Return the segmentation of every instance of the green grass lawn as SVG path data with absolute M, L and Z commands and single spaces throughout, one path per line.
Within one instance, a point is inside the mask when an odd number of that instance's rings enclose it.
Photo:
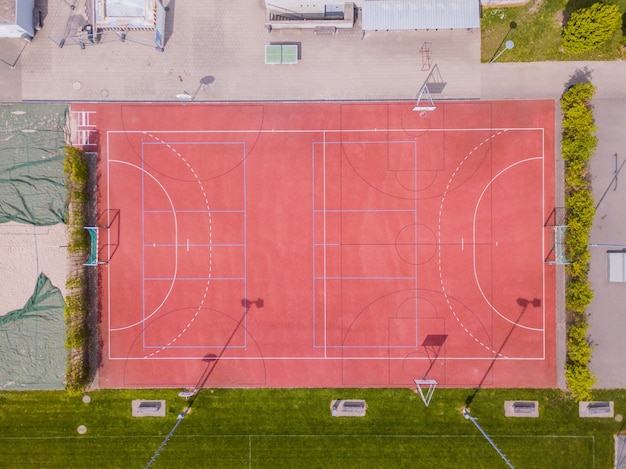
M 596 49 L 583 54 L 573 54 L 561 51 L 561 40 L 563 12 L 585 4 L 585 0 L 529 0 L 527 4 L 515 7 L 495 8 L 484 8 L 481 23 L 481 34 L 482 44 L 481 60 L 488 63 L 503 46 L 506 40 L 512 40 L 515 45 L 513 49 L 506 51 L 498 58 L 498 62 L 570 61 L 605 60 L 614 60 L 622 58 L 620 46 L 624 40 L 622 31 L 617 31 L 611 41 Z M 622 12 L 626 11 L 626 0 L 617 0 Z M 516 22 L 516 28 L 510 29 L 511 22 Z
M 418 395 L 406 389 L 299 390 L 217 390 L 201 390 L 191 410 L 152 467 L 272 467 L 326 468 L 375 467 L 452 467 L 493 468 L 506 467 L 498 455 L 469 420 L 459 413 L 472 390 L 438 389 L 429 407 L 425 407 Z M 102 390 L 89 393 L 92 402 L 84 404 L 79 396 L 71 396 L 63 392 L 0 392 L 0 467 L 126 467 L 144 467 L 175 423 L 187 401 L 177 396 L 177 390 Z M 611 468 L 613 457 L 613 436 L 623 427 L 613 419 L 579 419 L 577 405 L 555 390 L 481 390 L 472 401 L 471 412 L 516 468 Z M 333 398 L 363 398 L 369 404 L 365 418 L 334 418 L 328 406 Z M 539 419 L 505 419 L 503 404 L 506 399 L 531 399 L 540 401 Z M 131 418 L 131 399 L 167 399 L 167 416 L 163 418 Z M 626 390 L 607 393 L 598 392 L 597 399 L 614 399 L 616 413 L 625 412 Z M 79 425 L 87 426 L 87 434 L 79 435 L 76 430 Z

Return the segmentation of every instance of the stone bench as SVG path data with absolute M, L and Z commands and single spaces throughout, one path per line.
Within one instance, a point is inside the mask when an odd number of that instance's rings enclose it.
M 526 417 L 535 418 L 539 416 L 538 401 L 505 401 L 504 408 L 505 406 L 505 417 Z
M 513 404 L 513 411 L 517 413 L 531 413 L 535 411 L 535 404 L 531 402 L 517 402 Z
M 337 26 L 318 26 L 314 28 L 314 33 L 317 35 L 332 35 L 336 34 L 337 30 Z
M 132 417 L 143 417 L 147 416 L 158 417 L 164 417 L 166 412 L 166 400 L 146 400 L 138 399 L 132 401 Z
M 367 406 L 365 400 L 333 400 L 330 405 L 331 411 L 332 416 L 338 417 L 342 416 L 357 417 L 362 417 L 366 415 Z
M 596 402 L 586 401 L 580 401 L 579 404 L 579 416 L 583 418 L 614 418 L 614 405 L 613 401 L 600 401 Z

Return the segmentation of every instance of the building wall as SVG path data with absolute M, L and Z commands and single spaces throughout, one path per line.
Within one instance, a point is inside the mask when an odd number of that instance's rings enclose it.
M 34 35 L 33 18 L 34 0 L 17 0 L 17 24 L 31 37 L 35 36 Z
M 34 0 L 16 0 L 15 19 L 13 23 L 8 23 L 0 24 L 0 37 L 8 38 L 33 37 L 34 33 L 33 18 Z
M 301 0 L 265 0 L 266 6 L 270 8 L 277 7 L 300 13 L 324 13 L 326 5 L 339 5 L 343 6 L 345 2 L 341 0 L 321 0 L 323 1 L 316 0 L 304 2 Z M 358 8 L 362 7 L 363 0 L 350 0 L 350 2 L 355 4 Z

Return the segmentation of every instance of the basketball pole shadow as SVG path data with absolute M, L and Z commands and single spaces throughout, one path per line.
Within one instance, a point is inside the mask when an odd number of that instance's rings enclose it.
M 491 372 L 499 356 L 511 337 L 513 332 L 516 328 L 518 323 L 526 312 L 529 306 L 535 307 L 536 308 L 541 306 L 541 299 L 536 298 L 532 300 L 525 299 L 521 297 L 517 299 L 517 304 L 522 308 L 516 320 L 513 324 L 507 335 L 504 339 L 486 371 L 479 383 L 474 389 L 474 392 L 465 399 L 465 407 L 469 408 L 474 399 L 480 391 L 485 381 Z
M 442 348 L 448 336 L 447 334 L 428 334 L 425 338 L 422 344 L 426 352 L 430 364 L 427 370 L 423 373 L 422 379 L 427 379 L 427 377 L 439 357 Z

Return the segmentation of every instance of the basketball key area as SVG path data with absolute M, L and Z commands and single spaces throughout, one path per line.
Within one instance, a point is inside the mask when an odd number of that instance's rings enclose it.
M 85 143 L 99 153 L 100 218 L 117 217 L 102 222 L 99 243 L 101 287 L 103 353 L 99 381 L 101 387 L 173 386 L 203 385 L 289 387 L 412 386 L 414 379 L 430 379 L 454 387 L 553 387 L 556 383 L 555 344 L 555 266 L 544 261 L 551 248 L 551 231 L 544 226 L 554 208 L 554 103 L 550 101 L 510 101 L 502 102 L 445 102 L 430 112 L 415 112 L 410 102 L 125 105 L 115 104 L 72 104 L 72 112 L 89 112 L 94 138 Z

